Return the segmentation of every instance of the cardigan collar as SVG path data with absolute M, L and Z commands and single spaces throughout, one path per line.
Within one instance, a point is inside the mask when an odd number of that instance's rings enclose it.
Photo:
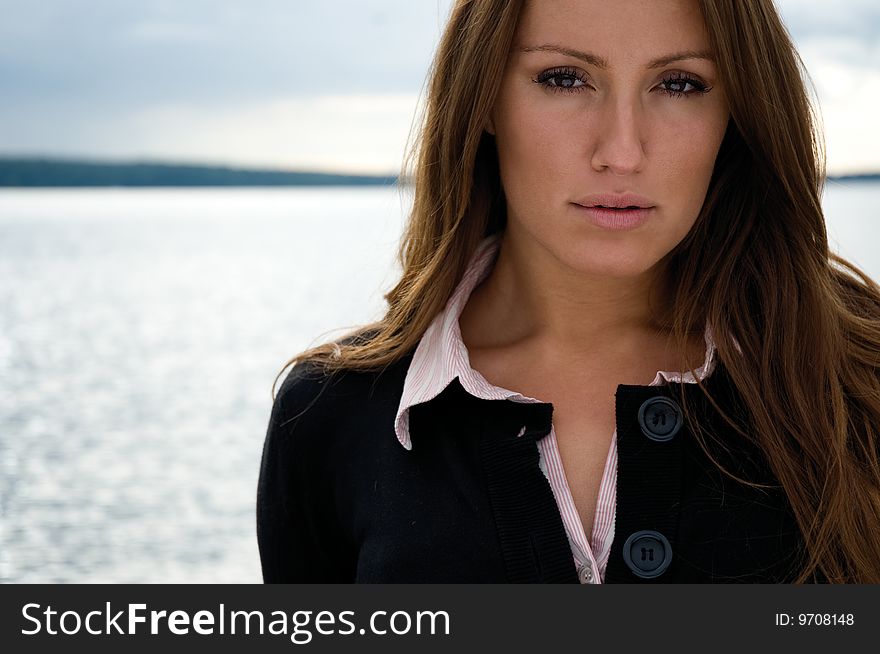
M 501 233 L 496 233 L 483 239 L 473 255 L 464 275 L 443 310 L 435 318 L 426 330 L 413 354 L 404 382 L 403 390 L 395 420 L 395 431 L 398 441 L 407 450 L 413 449 L 410 434 L 410 409 L 415 405 L 429 402 L 443 392 L 452 381 L 457 379 L 465 391 L 475 398 L 487 400 L 510 400 L 516 403 L 540 403 L 540 401 L 493 385 L 470 366 L 468 352 L 461 335 L 459 318 L 472 292 L 491 273 L 500 247 Z M 695 370 L 696 377 L 690 372 L 659 371 L 650 386 L 656 386 L 667 382 L 695 383 L 709 375 L 715 367 L 716 351 L 711 329 L 707 322 L 704 334 L 706 353 L 703 365 Z

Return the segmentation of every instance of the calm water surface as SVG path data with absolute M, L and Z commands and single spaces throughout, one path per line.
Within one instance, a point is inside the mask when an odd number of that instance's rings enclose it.
M 381 316 L 384 299 L 399 273 L 394 258 L 407 202 L 393 188 L 338 189 L 108 190 L 0 190 L 0 582 L 257 582 L 261 580 L 255 532 L 255 492 L 262 444 L 270 410 L 272 380 L 288 358 L 301 349 Z M 824 201 L 834 247 L 880 280 L 879 184 L 830 185 Z

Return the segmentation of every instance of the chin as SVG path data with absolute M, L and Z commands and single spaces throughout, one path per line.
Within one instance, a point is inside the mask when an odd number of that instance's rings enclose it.
M 645 274 L 657 263 L 657 259 L 642 251 L 634 252 L 631 248 L 616 248 L 608 245 L 596 248 L 590 247 L 576 251 L 570 245 L 559 258 L 565 264 L 576 271 L 588 275 L 594 275 L 612 278 L 630 278 Z

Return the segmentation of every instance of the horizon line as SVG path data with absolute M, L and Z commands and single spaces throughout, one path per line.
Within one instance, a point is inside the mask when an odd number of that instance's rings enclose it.
M 193 168 L 206 168 L 223 169 L 238 172 L 304 174 L 368 178 L 396 178 L 401 177 L 400 171 L 371 171 L 344 169 L 345 168 L 329 169 L 324 167 L 308 168 L 291 168 L 270 164 L 251 164 L 240 162 L 166 158 L 136 155 L 131 156 L 111 157 L 96 155 L 67 155 L 0 153 L 0 162 L 37 162 L 119 166 L 146 165 Z M 826 179 L 862 177 L 880 177 L 880 168 L 872 169 L 854 169 L 848 172 L 827 172 Z

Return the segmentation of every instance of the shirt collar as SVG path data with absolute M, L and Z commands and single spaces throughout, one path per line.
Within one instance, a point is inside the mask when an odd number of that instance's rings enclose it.
M 489 400 L 506 399 L 516 402 L 531 403 L 540 401 L 493 385 L 470 366 L 468 353 L 461 336 L 459 318 L 472 292 L 490 273 L 497 257 L 501 238 L 501 231 L 485 238 L 478 246 L 467 267 L 464 275 L 443 310 L 436 316 L 423 335 L 414 353 L 406 376 L 402 395 L 395 419 L 395 431 L 398 440 L 405 449 L 412 450 L 409 428 L 409 411 L 412 406 L 429 401 L 438 395 L 457 377 L 465 390 L 475 397 Z M 690 371 L 676 372 L 659 371 L 650 385 L 658 385 L 665 382 L 695 383 L 709 375 L 715 367 L 715 347 L 710 327 L 707 323 L 704 335 L 706 354 L 703 365 L 695 370 L 696 378 Z

